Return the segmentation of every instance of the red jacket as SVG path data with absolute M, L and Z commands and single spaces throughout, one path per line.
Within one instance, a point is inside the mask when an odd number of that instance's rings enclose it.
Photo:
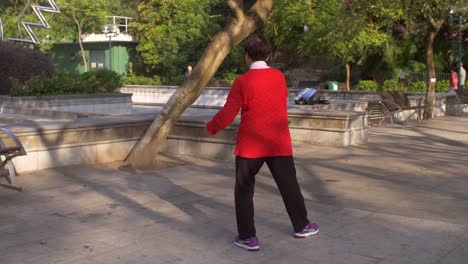
M 214 134 L 229 125 L 234 120 L 240 109 L 241 111 L 241 121 L 236 141 L 235 155 L 247 158 L 254 158 L 276 156 L 292 156 L 292 147 L 290 134 L 288 125 L 287 104 L 288 91 L 285 78 L 282 72 L 276 69 L 270 68 L 265 69 L 252 69 L 236 79 L 230 91 L 226 102 L 224 106 L 213 118 L 206 126 L 207 130 L 210 134 Z
M 449 88 L 457 89 L 458 87 L 458 73 L 456 71 L 452 71 L 451 73 L 451 77 L 449 85 Z

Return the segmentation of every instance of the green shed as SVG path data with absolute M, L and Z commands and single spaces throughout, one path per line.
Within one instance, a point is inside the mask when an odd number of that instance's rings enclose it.
M 136 56 L 136 51 L 137 41 L 135 41 L 133 36 L 126 34 L 122 34 L 109 39 L 103 34 L 92 34 L 83 36 L 83 41 L 84 51 L 87 61 L 89 71 L 101 69 L 110 69 L 120 74 L 125 75 L 129 73 L 129 64 Z M 82 57 L 78 43 L 66 42 L 54 45 L 49 54 L 56 67 L 57 71 L 68 73 L 84 73 L 84 66 Z

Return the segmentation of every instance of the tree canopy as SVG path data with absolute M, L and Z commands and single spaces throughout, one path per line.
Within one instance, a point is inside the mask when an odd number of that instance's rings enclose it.
M 204 49 L 210 41 L 227 23 L 229 11 L 224 0 L 148 0 L 140 3 L 138 7 L 139 17 L 137 22 L 133 24 L 136 28 L 138 32 L 140 43 L 138 47 L 143 62 L 146 66 L 146 73 L 159 75 L 168 82 L 175 83 L 180 83 L 183 77 L 183 73 L 188 65 L 194 65 L 200 57 Z M 235 56 L 230 60 L 229 58 L 225 66 L 235 70 L 239 63 L 229 63 L 237 57 Z
M 456 14 L 466 14 L 467 10 L 462 10 L 464 1 L 458 0 L 411 1 L 407 0 L 392 1 L 388 0 L 355 0 L 351 1 L 333 0 L 328 1 L 316 0 L 275 0 L 270 18 L 264 30 L 271 38 L 275 45 L 275 50 L 280 50 L 290 58 L 306 58 L 312 55 L 321 54 L 331 57 L 336 64 L 363 67 L 367 77 L 380 81 L 386 78 L 395 78 L 402 71 L 426 70 L 426 38 L 428 30 L 434 27 L 431 21 L 438 21 L 444 15 L 445 20 L 435 37 L 433 42 L 434 64 L 437 71 L 445 71 L 458 57 L 451 44 L 455 39 L 453 16 L 446 17 L 451 9 Z M 232 12 L 224 0 L 154 0 L 136 1 L 122 0 L 92 0 L 75 1 L 55 0 L 63 14 L 45 14 L 53 30 L 34 29 L 43 42 L 37 48 L 46 51 L 55 43 L 65 40 L 79 40 L 79 34 L 100 33 L 106 16 L 113 15 L 129 16 L 134 18 L 132 25 L 139 40 L 137 65 L 141 66 L 136 74 L 160 75 L 164 83 L 180 84 L 186 66 L 195 64 L 214 35 L 226 26 Z M 5 0 L 0 2 L 0 16 L 3 22 L 5 39 L 18 36 L 17 19 L 28 0 Z M 244 70 L 241 50 L 234 48 L 219 70 L 217 75 L 238 74 Z M 30 8 L 26 13 L 25 21 L 38 21 Z M 257 1 L 242 1 L 245 9 L 252 6 Z M 43 3 L 47 5 L 47 1 L 32 0 L 33 4 Z M 81 31 L 77 28 L 77 22 L 83 21 Z M 77 21 L 72 19 L 75 11 Z
M 301 56 L 309 56 L 315 54 L 326 54 L 333 59 L 337 59 L 347 65 L 349 81 L 349 67 L 351 63 L 356 63 L 362 61 L 374 47 L 379 47 L 388 41 L 388 35 L 380 31 L 366 13 L 361 12 L 353 5 L 348 4 L 340 0 L 320 1 L 303 0 L 295 1 L 280 0 L 275 6 L 268 24 L 265 31 L 274 39 L 279 49 L 283 49 Z M 349 89 L 349 82 L 347 86 Z

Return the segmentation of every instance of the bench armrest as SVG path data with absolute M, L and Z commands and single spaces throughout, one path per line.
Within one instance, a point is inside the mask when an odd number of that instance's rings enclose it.
M 6 134 L 12 139 L 15 144 L 14 148 L 15 147 L 16 147 L 20 148 L 19 153 L 19 155 L 26 155 L 26 152 L 23 146 L 19 140 L 9 129 L 0 127 L 0 131 L 4 132 Z M 3 141 L 3 140 L 0 139 L 0 144 L 2 148 L 6 148 L 7 147 Z
M 402 110 L 401 106 L 392 101 L 386 100 L 379 100 L 379 103 L 383 105 L 383 106 L 387 112 L 391 113 L 392 111 L 389 110 L 385 104 L 386 103 L 388 103 L 394 106 L 396 106 L 397 110 L 395 111 L 400 111 Z M 393 112 L 395 112 L 394 110 Z

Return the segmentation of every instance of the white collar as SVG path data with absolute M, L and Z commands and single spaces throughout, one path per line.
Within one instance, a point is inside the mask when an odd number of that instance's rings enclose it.
M 254 62 L 250 65 L 250 69 L 265 69 L 270 68 L 265 61 L 256 61 Z

